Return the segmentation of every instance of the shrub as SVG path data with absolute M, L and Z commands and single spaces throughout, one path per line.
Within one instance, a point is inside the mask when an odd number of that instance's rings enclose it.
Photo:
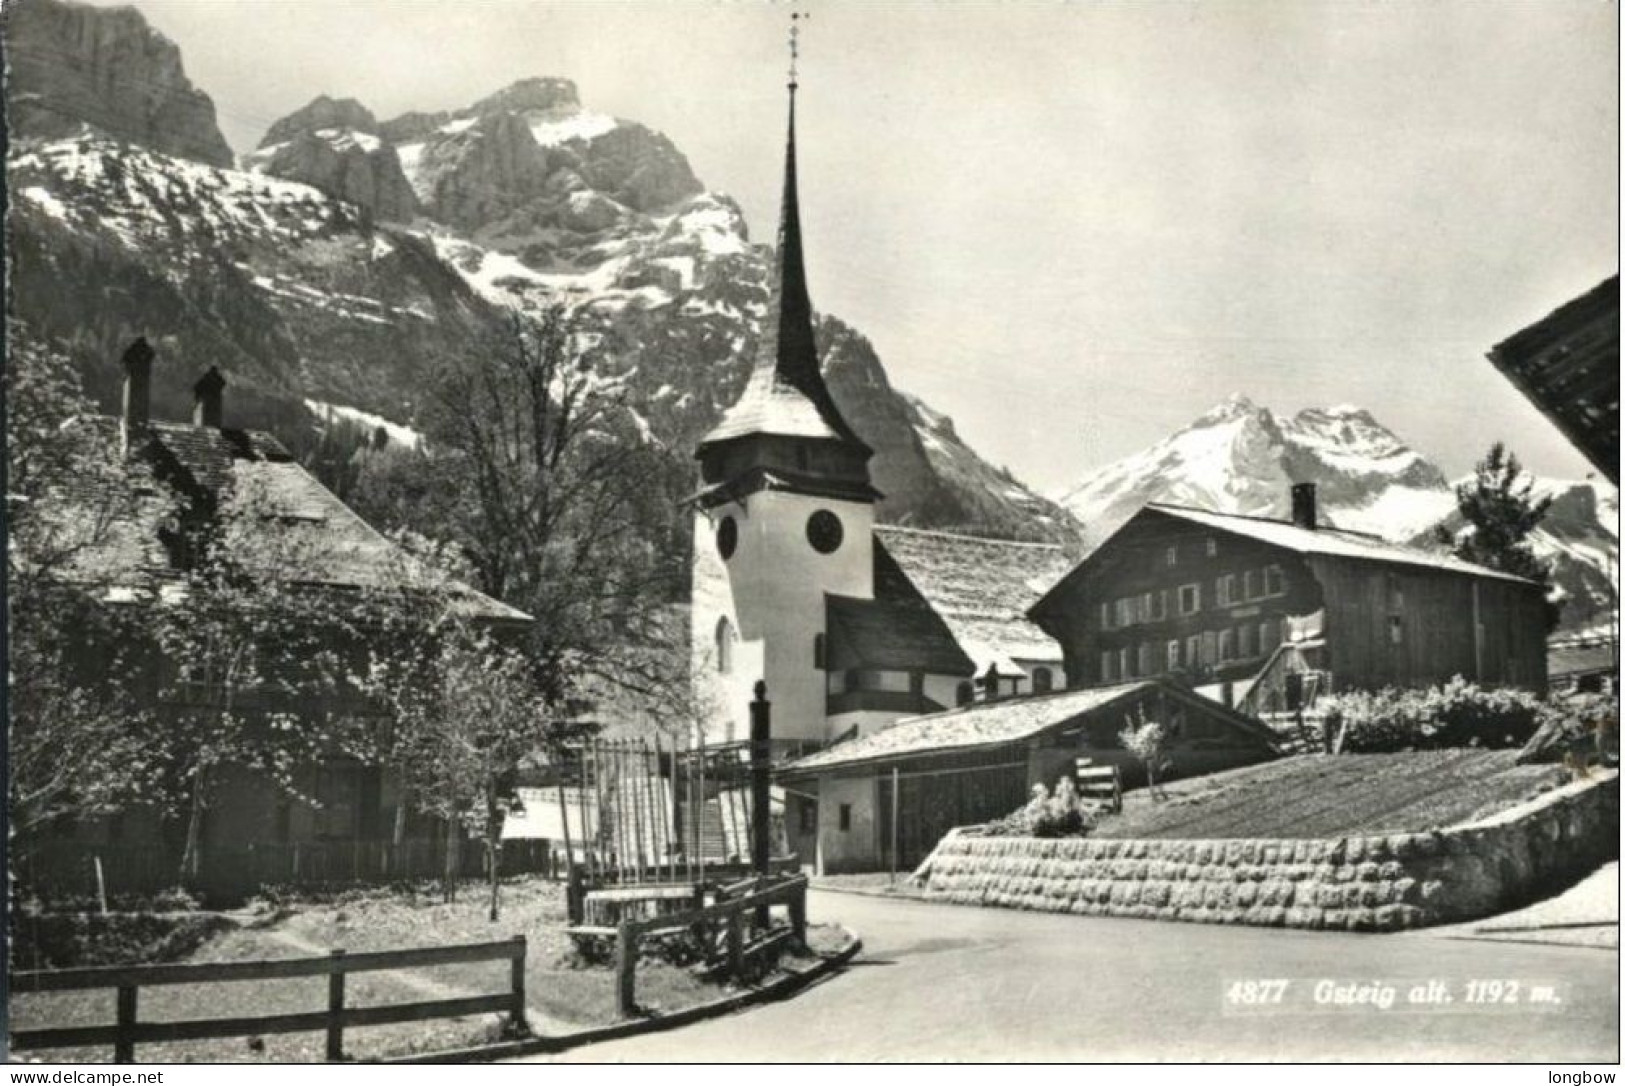
M 1617 696 L 1598 693 L 1582 693 L 1554 698 L 1541 706 L 1539 728 L 1519 754 L 1519 763 L 1558 762 L 1573 759 L 1583 764 L 1618 764 L 1619 702 Z
M 1460 748 L 1510 749 L 1524 746 L 1539 726 L 1546 707 L 1532 692 L 1507 688 L 1483 689 L 1458 676 L 1441 686 L 1406 690 L 1354 691 L 1331 696 L 1323 701 L 1326 722 L 1333 734 L 1342 733 L 1341 752 L 1368 753 Z
M 1070 777 L 1062 776 L 1052 794 L 1042 783 L 1033 785 L 1028 803 L 1012 814 L 978 828 L 980 836 L 1024 836 L 1048 838 L 1086 835 L 1100 820 L 1102 813 L 1098 806 L 1079 796 Z

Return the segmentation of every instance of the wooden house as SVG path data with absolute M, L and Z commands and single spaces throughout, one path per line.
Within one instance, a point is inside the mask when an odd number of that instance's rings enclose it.
M 949 829 L 1002 818 L 1022 807 L 1035 783 L 1051 787 L 1072 772 L 1079 757 L 1118 766 L 1128 784 L 1143 780 L 1143 772 L 1118 738 L 1125 727 L 1142 720 L 1161 722 L 1169 731 L 1169 777 L 1197 775 L 1274 758 L 1273 734 L 1260 723 L 1165 679 L 1146 680 L 986 702 L 909 719 L 794 761 L 777 774 L 788 795 L 813 799 L 818 820 L 812 848 L 800 853 L 814 858 L 820 874 L 914 868 Z
M 1293 520 L 1282 521 L 1159 504 L 1148 505 L 1098 547 L 1030 609 L 1032 619 L 1062 643 L 1067 673 L 1083 685 L 1176 674 L 1227 701 L 1252 709 L 1298 707 L 1304 683 L 1321 690 L 1430 685 L 1460 675 L 1480 683 L 1544 690 L 1546 683 L 1544 596 L 1541 585 L 1442 555 L 1317 523 L 1313 483 L 1293 487 Z
M 181 617 L 217 603 L 195 599 L 188 577 L 213 526 L 233 536 L 234 576 L 275 586 L 276 592 L 333 604 L 309 613 L 334 615 L 369 593 L 402 595 L 432 589 L 436 602 L 465 620 L 516 636 L 531 624 L 530 616 L 461 584 L 445 580 L 381 535 L 304 469 L 271 433 L 226 427 L 223 423 L 225 378 L 213 368 L 196 384 L 197 405 L 191 422 L 151 420 L 148 399 L 154 352 L 140 339 L 125 353 L 123 416 L 92 416 L 73 423 L 102 433 L 102 445 L 146 461 L 158 486 L 147 490 L 62 574 L 64 591 L 96 592 L 99 604 L 136 617 L 130 628 L 152 630 L 140 616 L 164 610 Z M 246 767 L 225 766 L 202 824 L 202 855 L 239 854 L 251 847 L 339 844 L 391 838 L 401 797 L 394 781 L 379 768 L 335 751 L 294 770 L 295 796 Z M 234 692 L 233 712 L 306 727 L 344 712 L 361 718 L 376 711 L 358 694 L 308 682 L 296 653 L 255 644 L 242 650 L 266 660 L 247 688 Z M 178 717 L 219 711 L 223 692 L 210 676 L 177 682 L 178 662 L 150 635 L 138 654 L 144 665 L 131 714 L 149 711 L 156 727 Z M 177 824 L 145 809 L 71 828 L 55 848 L 66 863 L 76 843 L 106 850 L 147 849 L 159 853 L 178 852 Z M 386 635 L 366 623 L 343 622 L 324 630 L 301 631 L 300 642 L 360 658 Z M 92 494 L 62 494 L 65 516 L 95 516 Z

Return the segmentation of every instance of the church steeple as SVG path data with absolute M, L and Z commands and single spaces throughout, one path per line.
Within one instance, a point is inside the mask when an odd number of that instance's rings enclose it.
M 842 416 L 822 376 L 814 333 L 813 312 L 806 281 L 797 181 L 795 113 L 798 84 L 793 65 L 791 70 L 784 181 L 777 246 L 769 283 L 769 297 L 752 372 L 743 393 L 714 429 L 701 440 L 697 452 L 707 484 L 744 483 L 743 474 L 775 468 L 774 479 L 781 483 L 833 484 L 856 497 L 857 491 L 872 499 L 866 464 L 872 452 Z

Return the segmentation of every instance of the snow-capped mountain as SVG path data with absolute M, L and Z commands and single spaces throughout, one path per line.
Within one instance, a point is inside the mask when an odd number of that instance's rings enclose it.
M 1437 547 L 1439 527 L 1459 528 L 1453 484 L 1436 466 L 1364 410 L 1353 406 L 1310 408 L 1286 418 L 1237 394 L 1150 448 L 1090 473 L 1086 482 L 1061 496 L 1060 501 L 1082 524 L 1086 546 L 1103 540 L 1147 502 L 1165 502 L 1236 513 L 1284 518 L 1290 514 L 1289 486 L 1296 482 L 1316 482 L 1320 520 L 1332 526 L 1375 534 L 1394 541 Z M 1607 483 L 1537 480 L 1535 492 L 1555 499 L 1545 521 L 1530 539 L 1535 550 L 1551 567 L 1564 600 L 1563 627 L 1579 628 L 1610 614 L 1617 585 L 1618 495 Z
M 93 394 L 110 408 L 116 400 L 116 356 L 131 336 L 144 333 L 160 348 L 154 410 L 178 418 L 187 409 L 189 380 L 208 364 L 219 364 L 231 381 L 234 420 L 289 433 L 318 430 L 335 417 L 412 425 L 413 403 L 439 359 L 464 351 L 502 323 L 507 310 L 565 301 L 579 312 L 599 371 L 628 389 L 634 430 L 668 451 L 677 472 L 691 471 L 690 449 L 744 386 L 766 300 L 771 250 L 752 242 L 735 201 L 704 187 L 671 141 L 643 125 L 590 110 L 568 79 L 526 79 L 465 108 L 379 120 L 360 102 L 323 96 L 270 127 L 260 146 L 232 167 L 218 160 L 211 104 L 200 90 L 185 144 L 212 150 L 187 157 L 128 123 L 111 130 L 98 122 L 112 105 L 84 97 L 138 75 L 126 69 L 161 45 L 175 81 L 187 88 L 178 50 L 126 9 L 86 8 L 59 0 L 24 0 L 7 10 L 8 30 L 49 44 L 61 33 L 108 39 L 95 57 L 107 70 L 81 88 L 13 72 L 8 99 L 37 101 L 48 126 L 14 125 L 8 182 L 13 203 L 13 314 L 28 330 L 76 357 Z M 872 466 L 884 519 L 1027 538 L 1066 538 L 1073 528 L 1067 514 L 981 459 L 927 408 L 892 387 L 869 341 L 826 314 L 817 329 L 827 375 L 839 406 L 877 454 Z M 118 47 L 119 35 L 137 35 L 142 48 Z M 808 224 L 811 258 L 817 260 L 817 224 Z

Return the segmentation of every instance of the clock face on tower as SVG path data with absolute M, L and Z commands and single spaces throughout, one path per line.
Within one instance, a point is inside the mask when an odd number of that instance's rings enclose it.
M 725 561 L 731 558 L 737 548 L 738 540 L 738 528 L 735 519 L 731 516 L 725 516 L 718 526 L 716 534 L 716 542 L 719 553 Z
M 812 547 L 821 554 L 833 554 L 840 546 L 844 537 L 844 530 L 840 520 L 835 514 L 827 510 L 818 510 L 811 515 L 807 524 L 807 538 Z

